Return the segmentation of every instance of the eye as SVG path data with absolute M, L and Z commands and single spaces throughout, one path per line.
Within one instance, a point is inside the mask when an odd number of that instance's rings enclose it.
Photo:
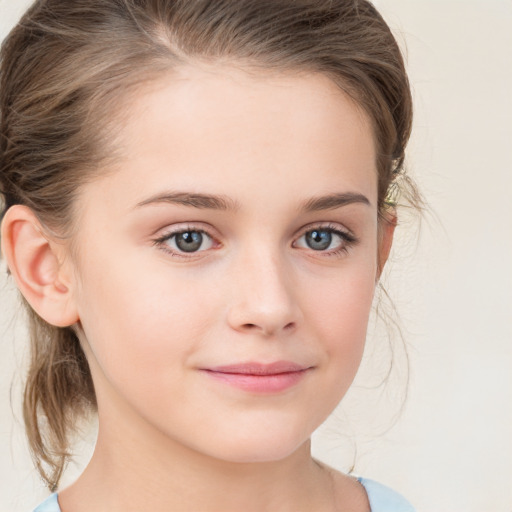
M 313 230 L 315 231 L 310 231 L 305 234 L 305 241 L 308 246 L 309 247 L 314 250 L 321 251 L 328 249 L 331 244 L 333 239 L 333 235 L 330 231 L 324 230 Z
M 294 245 L 301 248 L 312 249 L 313 251 L 337 253 L 346 249 L 352 244 L 356 242 L 356 239 L 349 233 L 330 227 L 320 227 L 306 231 L 294 244 Z
M 165 250 L 172 253 L 194 253 L 207 250 L 213 247 L 214 243 L 212 238 L 205 231 L 189 229 L 168 234 L 156 240 L 156 244 L 161 246 Z

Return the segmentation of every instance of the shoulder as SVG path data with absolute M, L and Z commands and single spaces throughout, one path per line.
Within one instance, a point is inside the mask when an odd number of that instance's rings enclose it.
M 60 509 L 58 502 L 57 495 L 58 494 L 53 494 L 37 507 L 35 508 L 33 512 L 61 512 Z
M 372 512 L 414 512 L 414 508 L 412 506 L 403 496 L 391 489 L 373 480 L 362 478 L 358 478 L 358 481 L 362 484 L 366 491 Z
M 371 512 L 415 512 L 411 504 L 403 497 L 398 493 L 387 487 L 373 480 L 362 478 L 356 479 L 362 484 L 367 494 L 371 509 Z M 32 512 L 61 512 L 58 502 L 56 493 L 55 492 Z

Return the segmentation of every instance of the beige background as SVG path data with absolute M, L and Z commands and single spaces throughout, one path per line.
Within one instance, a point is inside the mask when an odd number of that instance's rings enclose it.
M 406 50 L 416 105 L 416 115 L 409 162 L 436 215 L 428 217 L 419 231 L 415 224 L 404 221 L 389 273 L 388 287 L 401 313 L 411 364 L 408 401 L 396 425 L 386 431 L 403 389 L 403 358 L 398 350 L 398 365 L 387 388 L 366 389 L 375 385 L 374 369 L 384 366 L 385 353 L 379 348 L 381 337 L 371 335 L 368 354 L 356 387 L 336 415 L 313 440 L 316 454 L 343 470 L 356 460 L 356 472 L 383 482 L 402 491 L 423 512 L 512 512 L 512 95 L 512 2 L 508 0 L 381 0 L 376 2 Z M 25 341 L 21 320 L 14 325 L 16 294 L 1 272 L 0 283 L 0 512 L 27 512 L 45 493 L 26 455 L 19 412 L 20 379 Z M 0 0 L 0 38 L 4 36 L 28 3 L 23 0 Z M 79 470 L 79 464 L 71 468 L 69 479 Z M 86 459 L 87 449 L 80 450 Z

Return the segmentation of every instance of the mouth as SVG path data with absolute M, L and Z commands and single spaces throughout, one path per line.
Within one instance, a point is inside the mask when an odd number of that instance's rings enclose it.
M 309 366 L 304 366 L 293 362 L 285 361 L 278 361 L 273 363 L 267 364 L 251 362 L 222 366 L 218 366 L 201 370 L 213 379 L 222 383 L 227 384 L 248 392 L 266 394 L 270 394 L 282 392 L 291 388 L 298 384 L 313 367 Z

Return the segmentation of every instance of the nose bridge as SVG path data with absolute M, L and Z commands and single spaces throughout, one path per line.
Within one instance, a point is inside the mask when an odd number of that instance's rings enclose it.
M 284 256 L 277 247 L 269 244 L 260 244 L 256 247 L 252 245 L 240 253 L 237 259 L 233 282 L 233 299 L 228 316 L 229 322 L 234 329 L 246 331 L 257 331 L 266 335 L 274 334 L 280 331 L 295 326 L 299 319 L 299 309 L 295 299 L 292 274 Z

